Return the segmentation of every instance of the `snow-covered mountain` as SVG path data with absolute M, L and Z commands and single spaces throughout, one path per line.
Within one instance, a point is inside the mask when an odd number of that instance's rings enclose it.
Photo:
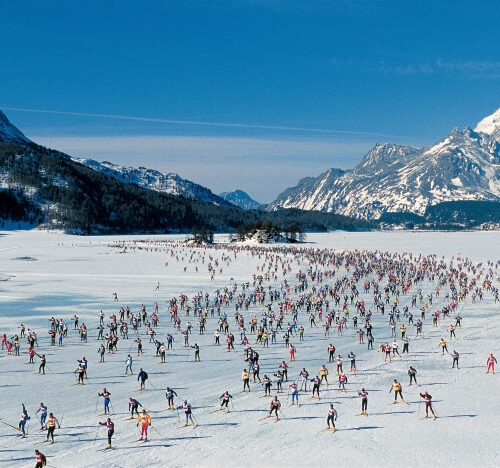
M 220 197 L 233 204 L 243 209 L 257 209 L 262 205 L 250 197 L 247 193 L 241 190 L 235 190 L 231 192 L 224 192 L 219 194 Z
M 474 130 L 474 131 L 483 133 L 489 135 L 498 141 L 500 141 L 500 107 L 496 112 L 486 117 L 478 123 Z
M 268 205 L 268 209 L 291 208 L 326 211 L 366 219 L 375 219 L 385 212 L 400 212 L 407 211 L 423 215 L 427 206 L 446 201 L 469 200 L 489 200 L 500 201 L 500 109 L 479 123 L 474 130 L 468 127 L 462 130 L 455 129 L 441 141 L 430 147 L 418 148 L 387 143 L 375 145 L 355 168 L 349 171 L 330 169 L 317 177 L 309 177 L 301 180 L 298 185 L 282 192 L 274 202 Z
M 128 183 L 132 183 L 145 188 L 174 195 L 180 195 L 187 198 L 223 206 L 231 206 L 230 202 L 215 194 L 209 189 L 186 179 L 181 178 L 177 173 L 169 173 L 165 174 L 155 170 L 142 167 L 136 168 L 125 166 L 120 166 L 107 161 L 99 162 L 91 159 L 71 158 L 76 162 L 83 164 L 97 171 L 110 175 L 123 182 Z
M 0 110 L 0 141 L 22 143 L 31 143 L 31 141 L 16 127 L 10 122 L 4 113 Z

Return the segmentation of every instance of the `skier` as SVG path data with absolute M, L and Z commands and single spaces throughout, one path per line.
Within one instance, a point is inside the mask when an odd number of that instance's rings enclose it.
M 292 401 L 291 405 L 294 405 L 295 399 L 297 400 L 297 405 L 299 408 L 299 392 L 297 388 L 297 384 L 294 382 L 292 382 L 289 387 L 290 387 L 291 391 Z
M 177 394 L 174 390 L 167 387 L 166 390 L 166 396 L 169 406 L 169 408 L 167 409 L 174 410 L 174 396 L 177 396 Z
M 83 356 L 82 360 L 76 360 L 83 369 L 85 379 L 88 379 L 87 373 L 88 361 L 87 361 L 85 356 Z
M 147 441 L 147 435 L 148 428 L 151 424 L 151 417 L 147 414 L 145 408 L 144 410 L 143 408 L 142 413 L 140 413 L 137 419 L 137 427 L 139 427 L 140 422 L 141 424 L 141 436 L 139 440 L 143 440 Z
M 493 374 L 495 374 L 495 368 L 494 370 L 495 364 L 497 361 L 495 357 L 494 357 L 492 353 L 491 352 L 487 360 L 487 365 L 488 365 L 486 374 L 490 372 L 490 368 L 491 369 Z
M 298 376 L 301 377 L 301 382 L 300 391 L 302 391 L 302 387 L 304 387 L 304 391 L 307 392 L 307 385 L 309 374 L 306 370 L 304 367 Z
M 350 371 L 355 373 L 354 374 L 356 375 L 356 361 L 355 359 L 356 357 L 352 351 L 351 351 L 348 356 L 348 357 L 350 360 Z
M 321 379 L 320 384 L 322 384 L 324 379 L 326 382 L 327 387 L 329 385 L 327 375 L 328 377 L 328 371 L 325 365 L 324 365 L 320 368 L 319 372 Z
M 441 346 L 442 350 L 442 355 L 444 355 L 445 350 L 449 355 L 446 342 L 442 337 L 439 343 L 438 346 Z
M 108 416 L 107 421 L 103 422 L 99 422 L 100 427 L 101 426 L 106 426 L 107 428 L 107 432 L 108 442 L 107 449 L 111 448 L 112 439 L 114 432 L 114 424 L 110 418 Z M 146 437 L 147 435 L 147 429 L 146 431 Z
M 429 409 L 432 413 L 435 420 L 436 419 L 436 415 L 432 407 L 432 401 L 431 403 L 432 397 L 427 391 L 424 394 L 420 393 L 420 397 L 425 399 L 425 405 L 426 413 L 425 418 L 428 418 L 428 413 Z
M 283 377 L 287 383 L 288 381 L 288 376 L 287 371 L 288 365 L 284 362 L 286 361 L 281 361 L 283 362 L 279 365 L 279 369 L 282 369 L 282 373 Z
M 134 417 L 134 411 L 137 415 L 137 417 L 139 416 L 138 407 L 141 406 L 142 408 L 142 405 L 135 399 L 131 397 L 129 399 L 129 411 L 131 411 L 131 415 L 129 419 L 133 419 Z
M 327 362 L 334 362 L 334 358 L 335 348 L 331 342 L 328 347 L 329 357 L 329 361 Z
M 47 420 L 47 436 L 45 440 L 45 442 L 49 441 L 49 437 L 51 437 L 51 442 L 49 443 L 53 444 L 54 442 L 54 432 L 57 424 L 59 429 L 61 428 L 60 424 L 56 417 L 51 412 Z
M 339 391 L 343 390 L 345 394 L 346 392 L 345 386 L 348 380 L 346 375 L 343 373 L 342 372 L 339 376 L 339 386 L 338 391 Z
M 342 364 L 343 357 L 339 354 L 337 358 L 337 364 L 336 368 L 337 374 L 338 375 L 343 371 Z
M 78 374 L 77 383 L 78 384 L 84 385 L 84 380 L 85 370 L 81 364 L 79 364 L 77 369 L 76 369 L 74 373 L 77 374 Z
M 45 423 L 47 416 L 47 407 L 42 403 L 40 403 L 40 407 L 36 412 L 36 414 L 41 413 L 40 418 L 41 430 L 45 430 Z
M 231 398 L 233 398 L 232 395 L 231 396 L 227 390 L 226 390 L 224 394 L 220 396 L 221 404 L 220 402 L 219 410 L 222 410 L 225 405 L 226 409 L 226 413 L 229 413 L 229 409 L 228 405 Z
M 402 401 L 406 403 L 406 402 L 403 397 L 402 392 L 402 387 L 400 383 L 399 383 L 395 378 L 391 388 L 389 392 L 390 394 L 394 389 L 394 400 L 393 404 L 397 403 L 397 397 L 399 393 L 399 395 Z
M 145 389 L 145 383 L 148 378 L 148 374 L 141 368 L 139 373 L 138 376 L 137 380 L 140 381 L 140 387 L 139 391 L 144 391 Z
M 27 421 L 31 419 L 30 418 L 23 402 L 22 407 L 22 413 L 21 417 L 17 430 L 22 431 L 22 435 L 21 438 L 26 438 L 25 426 Z
M 454 368 L 456 363 L 457 369 L 458 371 L 459 367 L 459 353 L 454 350 L 453 349 L 453 354 L 452 352 L 451 356 L 453 359 L 453 363 L 452 368 Z
M 242 392 L 245 392 L 245 388 L 248 388 L 248 392 L 250 392 L 250 388 L 249 384 L 250 378 L 249 374 L 245 368 L 242 374 L 243 388 Z
M 417 371 L 411 366 L 410 366 L 408 371 L 408 375 L 410 379 L 409 385 L 411 386 L 412 385 L 412 381 L 414 381 L 417 386 L 418 384 L 416 379 L 416 375 Z
M 276 419 L 277 422 L 279 418 L 278 413 L 281 407 L 281 403 L 279 401 L 277 396 L 275 396 L 270 405 L 270 409 L 269 414 L 265 417 L 267 418 L 271 417 L 271 416 L 274 410 L 275 413 Z
M 104 362 L 105 352 L 105 348 L 103 344 L 101 343 L 100 347 L 98 349 L 98 354 L 100 354 L 100 361 L 98 362 L 102 363 Z
M 133 360 L 130 354 L 128 354 L 126 362 L 126 367 L 125 374 L 128 374 L 128 370 L 130 370 L 132 376 L 133 374 L 133 370 L 132 368 Z
M 106 415 L 111 412 L 110 411 L 109 407 L 110 401 L 110 392 L 107 391 L 106 388 L 104 388 L 102 393 L 98 393 L 98 396 L 102 396 L 104 399 L 104 415 Z
M 368 391 L 367 393 L 363 387 L 362 389 L 358 394 L 361 398 L 362 405 L 361 408 L 361 415 L 367 415 L 367 399 Z
M 39 367 L 38 374 L 45 374 L 46 359 L 45 354 L 39 355 L 36 353 L 35 353 L 39 358 L 40 356 L 40 363 Z
M 315 392 L 317 392 L 317 397 L 319 401 L 320 397 L 319 393 L 320 385 L 320 379 L 317 374 L 317 376 L 313 379 L 311 379 L 311 381 L 313 384 L 312 394 L 311 398 L 315 398 L 314 397 Z
M 46 464 L 47 461 L 45 455 L 42 453 L 37 449 L 35 450 L 36 462 L 35 468 L 43 468 Z
M 338 415 L 336 411 L 333 407 L 333 404 L 330 404 L 328 412 L 327 421 L 327 426 L 326 430 L 330 430 L 330 423 L 332 424 L 332 428 L 334 433 L 336 431 L 335 422 L 337 418 Z
M 264 396 L 272 396 L 270 395 L 272 383 L 270 379 L 269 379 L 267 375 L 264 375 L 262 385 L 263 383 L 265 392 Z
M 200 359 L 200 350 L 198 344 L 194 343 L 196 344 L 194 346 L 190 346 L 195 350 L 194 360 L 195 362 L 198 361 L 199 363 Z
M 190 404 L 185 400 L 183 405 L 178 407 L 180 408 L 178 409 L 183 409 L 185 413 L 186 421 L 184 425 L 184 428 L 186 425 L 187 427 L 190 420 L 193 427 L 194 425 L 194 423 L 192 417 L 192 408 Z

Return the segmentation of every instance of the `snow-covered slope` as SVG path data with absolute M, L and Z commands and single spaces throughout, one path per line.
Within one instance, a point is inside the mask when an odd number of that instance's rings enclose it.
M 0 141 L 22 143 L 31 143 L 31 141 L 16 127 L 10 122 L 4 113 L 0 110 Z
M 224 192 L 218 195 L 227 201 L 243 209 L 256 209 L 262 205 L 250 197 L 247 193 L 241 190 L 236 190 L 231 192 Z
M 228 206 L 232 204 L 221 197 L 215 194 L 209 189 L 193 182 L 182 178 L 177 173 L 169 173 L 165 174 L 155 170 L 142 167 L 136 168 L 125 166 L 120 166 L 107 161 L 99 162 L 91 159 L 73 158 L 73 160 L 89 167 L 97 171 L 110 175 L 123 182 L 135 184 L 145 188 L 174 195 L 180 195 L 192 199 L 224 206 Z
M 467 200 L 491 200 L 500 201 L 500 126 L 500 109 L 492 115 L 481 121 L 474 131 L 468 127 L 463 130 L 455 129 L 437 144 L 422 149 L 392 144 L 377 144 L 351 172 L 338 169 L 330 169 L 316 178 L 302 179 L 297 186 L 284 190 L 268 209 L 289 208 L 328 211 L 360 218 L 376 218 L 386 211 L 393 212 L 410 211 L 422 215 L 428 205 L 446 201 Z

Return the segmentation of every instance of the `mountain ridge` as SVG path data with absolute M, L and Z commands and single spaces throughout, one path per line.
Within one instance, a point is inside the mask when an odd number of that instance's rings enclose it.
M 303 179 L 294 187 L 286 188 L 266 209 L 294 208 L 332 212 L 362 219 L 376 219 L 386 212 L 410 212 L 420 215 L 424 214 L 427 206 L 443 202 L 472 200 L 483 201 L 500 201 L 500 141 L 496 138 L 500 131 L 500 109 L 481 121 L 473 131 L 469 126 L 461 130 L 455 128 L 445 137 L 433 145 L 422 148 L 386 143 L 377 143 L 352 170 L 329 169 L 316 177 Z

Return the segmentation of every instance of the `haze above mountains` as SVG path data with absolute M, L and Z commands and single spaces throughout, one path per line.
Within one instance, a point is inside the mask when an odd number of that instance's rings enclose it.
M 73 160 L 94 170 L 111 176 L 122 182 L 135 184 L 143 188 L 222 206 L 236 205 L 244 209 L 278 210 L 284 208 L 332 212 L 360 219 L 376 219 L 384 213 L 409 212 L 422 215 L 428 206 L 449 201 L 477 200 L 500 201 L 500 108 L 482 120 L 474 128 L 454 129 L 445 137 L 434 145 L 422 148 L 386 143 L 376 144 L 351 171 L 332 167 L 316 177 L 308 177 L 300 180 L 296 186 L 285 189 L 274 202 L 263 206 L 241 190 L 214 194 L 210 189 L 185 179 L 174 173 L 164 174 L 153 169 L 120 166 L 107 161 L 99 162 L 91 159 L 73 158 Z M 28 144 L 33 143 L 0 112 L 0 141 Z

